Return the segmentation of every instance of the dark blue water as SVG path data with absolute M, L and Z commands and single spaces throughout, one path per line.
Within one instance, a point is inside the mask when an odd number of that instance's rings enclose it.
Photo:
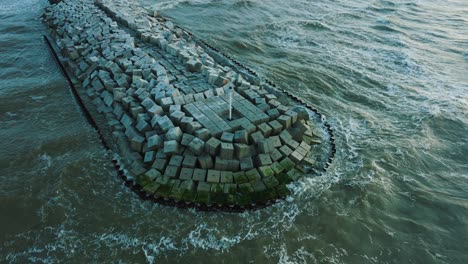
M 468 263 L 468 100 L 468 2 L 460 0 L 380 1 L 308 1 L 302 0 L 272 1 L 142 1 L 143 5 L 158 8 L 164 16 L 232 55 L 285 88 L 317 106 L 335 128 L 338 148 L 337 157 L 326 176 L 306 178 L 293 187 L 294 194 L 285 201 L 267 209 L 243 214 L 204 213 L 161 206 L 139 200 L 116 176 L 109 163 L 110 158 L 100 146 L 96 135 L 81 115 L 64 81 L 41 39 L 48 32 L 38 19 L 47 2 L 39 0 L 11 1 L 0 0 L 0 206 L 0 262 L 69 262 L 240 263 Z

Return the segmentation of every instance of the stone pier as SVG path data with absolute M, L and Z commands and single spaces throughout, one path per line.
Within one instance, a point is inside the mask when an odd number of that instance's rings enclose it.
M 203 46 L 188 32 L 159 16 L 157 12 L 146 10 L 138 5 L 121 0 L 65 0 L 46 9 L 43 18 L 63 56 L 67 69 L 81 84 L 80 90 L 89 97 L 97 112 L 105 116 L 118 152 L 128 174 L 135 179 L 134 184 L 149 197 L 186 203 L 192 205 L 237 207 L 242 208 L 257 204 L 266 204 L 289 194 L 287 184 L 302 177 L 306 168 L 314 168 L 317 158 L 316 150 L 321 148 L 322 136 L 316 132 L 317 123 L 310 119 L 308 112 L 285 94 L 254 78 L 252 74 L 237 68 L 226 58 Z M 232 96 L 232 120 L 229 119 L 230 96 Z

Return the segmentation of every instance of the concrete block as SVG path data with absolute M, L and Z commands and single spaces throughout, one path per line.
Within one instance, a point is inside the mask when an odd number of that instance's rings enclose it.
M 211 155 L 214 156 L 216 156 L 220 147 L 221 143 L 222 142 L 213 137 L 206 142 L 205 147 L 205 151 Z
M 179 125 L 181 124 L 182 119 L 185 115 L 185 113 L 181 111 L 175 111 L 171 113 L 170 114 L 170 118 L 174 124 Z
M 293 162 L 297 164 L 303 160 L 304 156 L 302 155 L 297 151 L 293 151 L 293 152 L 289 157 Z
M 176 140 L 174 141 L 180 142 L 182 138 L 183 134 L 182 129 L 181 131 L 180 127 L 173 127 L 168 130 L 165 135 L 165 140 L 169 141 L 172 140 Z
M 168 163 L 166 159 L 156 158 L 152 165 L 152 168 L 154 168 L 158 170 L 159 171 L 164 171 L 167 164 Z
M 271 166 L 262 166 L 258 168 L 258 170 L 260 174 L 263 178 L 267 177 L 271 177 L 274 176 L 274 171 L 269 167 Z
M 254 168 L 253 161 L 251 157 L 248 157 L 240 159 L 240 168 L 243 172 L 244 171 L 250 170 Z
M 161 98 L 160 103 L 161 101 L 161 106 L 165 111 L 169 111 L 169 107 L 174 104 L 174 103 L 171 97 L 163 97 L 165 98 Z
M 178 152 L 179 150 L 179 143 L 175 140 L 171 140 L 169 141 L 165 141 L 164 144 L 164 153 L 167 154 L 174 154 Z
M 184 133 L 181 140 L 181 145 L 187 147 L 190 143 L 195 137 L 194 136 L 187 133 Z
M 263 134 L 259 131 L 256 132 L 251 134 L 250 135 L 250 142 L 253 144 L 257 144 L 264 139 L 264 138 Z
M 223 132 L 221 136 L 221 141 L 230 143 L 233 142 L 234 136 L 234 134 L 232 133 L 227 132 Z
M 261 177 L 257 169 L 254 168 L 254 169 L 249 170 L 245 172 L 246 177 L 250 180 L 248 181 L 253 181 L 260 180 L 261 178 Z
M 263 123 L 257 126 L 257 127 L 259 130 L 264 136 L 264 137 L 268 137 L 270 136 L 272 132 L 272 128 L 267 124 L 265 123 Z
M 136 135 L 131 139 L 130 143 L 132 149 L 138 152 L 142 152 L 143 146 L 145 139 L 144 137 L 137 135 Z
M 196 155 L 200 155 L 202 154 L 204 150 L 205 144 L 201 139 L 195 137 L 189 144 L 188 146 L 189 150 L 193 152 Z
M 258 153 L 263 153 L 261 154 L 269 153 L 275 149 L 272 140 L 269 138 L 265 138 L 267 139 L 264 139 L 259 142 L 258 141 L 257 147 Z
M 215 169 L 218 170 L 224 171 L 229 169 L 229 161 L 228 159 L 224 159 L 218 156 L 216 158 L 215 165 Z
M 283 145 L 279 137 L 280 136 L 271 136 L 269 139 L 271 142 L 273 146 L 273 147 L 278 148 L 282 146 Z
M 295 167 L 295 163 L 290 159 L 287 157 L 285 158 L 284 159 L 280 161 L 280 163 L 287 171 L 293 169 Z
M 251 157 L 252 155 L 250 146 L 246 144 L 240 143 L 235 143 L 234 146 L 235 152 L 235 156 L 237 159 L 241 159 L 247 157 Z
M 272 160 L 273 161 L 277 161 L 283 158 L 283 154 L 277 149 L 275 148 L 274 150 L 269 153 L 270 157 Z
M 277 120 L 273 120 L 268 123 L 268 125 L 272 128 L 271 135 L 276 135 L 280 134 L 283 128 L 283 127 Z
M 299 143 L 296 141 L 292 139 L 291 139 L 287 141 L 286 144 L 287 145 L 292 149 L 294 150 L 298 148 L 299 147 Z
M 194 170 L 190 168 L 182 168 L 179 176 L 179 179 L 184 180 L 191 180 L 192 178 L 192 177 Z
M 272 162 L 270 156 L 267 154 L 259 154 L 256 158 L 256 162 L 258 166 L 264 166 L 272 164 Z
M 194 170 L 192 178 L 193 180 L 202 182 L 206 181 L 207 170 L 205 169 L 200 169 L 196 168 Z
M 161 137 L 158 135 L 154 135 L 150 137 L 149 137 L 147 141 L 147 149 L 150 150 L 156 150 L 163 145 L 163 141 Z
M 239 143 L 249 144 L 248 143 L 248 134 L 246 130 L 236 130 L 234 134 L 234 142 Z
M 198 122 L 190 122 L 187 126 L 186 131 L 189 133 L 194 134 L 194 132 L 202 128 L 202 125 Z
M 206 141 L 210 139 L 211 135 L 210 131 L 208 129 L 204 128 L 200 129 L 196 131 L 195 131 L 194 135 L 204 141 Z
M 164 176 L 171 178 L 178 178 L 179 174 L 180 167 L 174 166 L 167 166 L 164 173 Z
M 184 159 L 182 165 L 183 167 L 194 168 L 195 168 L 197 160 L 197 157 L 192 155 L 184 155 Z
M 275 175 L 270 175 L 272 176 L 264 176 L 264 178 L 262 180 L 266 187 L 270 189 L 275 187 L 279 185 L 279 184 L 278 180 L 273 176 Z M 269 167 L 267 168 L 271 170 Z
M 150 113 L 152 115 L 162 115 L 164 111 L 162 107 L 156 104 L 155 104 L 150 108 L 148 109 L 148 113 Z
M 230 171 L 221 171 L 220 176 L 220 182 L 223 183 L 232 183 L 233 181 L 233 173 Z
M 189 123 L 194 121 L 194 118 L 192 117 L 185 116 L 181 119 L 180 124 L 180 128 L 181 126 L 182 130 L 186 131 L 187 127 L 187 126 Z
M 144 120 L 140 120 L 137 124 L 136 128 L 139 132 L 143 133 L 147 132 L 151 130 L 151 126 L 145 121 Z
M 233 179 L 236 184 L 238 184 L 245 183 L 249 181 L 247 177 L 245 176 L 245 172 L 243 171 L 237 171 L 239 172 L 234 172 L 233 175 Z
M 182 164 L 182 160 L 183 162 L 184 157 L 180 155 L 174 155 L 170 158 L 169 165 L 174 166 L 179 166 L 179 168 Z
M 287 115 L 280 115 L 277 119 L 278 122 L 282 125 L 284 129 L 289 129 L 287 128 L 291 127 L 292 117 Z
M 214 183 L 219 183 L 220 181 L 220 171 L 216 170 L 208 170 L 207 175 L 207 182 Z
M 213 161 L 210 155 L 206 154 L 202 154 L 204 155 L 198 156 L 198 160 L 201 168 L 204 169 L 209 169 L 213 167 Z
M 155 156 L 155 152 L 153 151 L 149 151 L 145 153 L 144 160 L 143 162 L 146 163 L 153 163 Z
M 232 159 L 234 155 L 234 147 L 232 143 L 221 142 L 220 153 L 221 158 L 226 159 Z
M 170 119 L 166 116 L 163 116 L 157 119 L 157 124 L 160 129 L 165 133 L 169 131 L 172 128 L 174 128 L 174 125 Z
M 284 113 L 286 114 L 284 115 L 287 115 L 291 117 L 291 123 L 293 124 L 297 122 L 298 118 L 298 113 L 290 109 Z

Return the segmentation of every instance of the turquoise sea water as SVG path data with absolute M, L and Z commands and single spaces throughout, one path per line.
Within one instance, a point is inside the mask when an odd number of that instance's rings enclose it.
M 41 38 L 47 31 L 38 18 L 48 1 L 38 0 L 0 1 L 0 262 L 13 263 L 43 262 L 200 263 L 468 263 L 468 2 L 462 0 L 376 1 L 308 1 L 304 0 L 238 1 L 219 0 L 165 1 L 141 0 L 142 5 L 158 8 L 163 15 L 241 61 L 317 107 L 335 128 L 337 140 L 337 157 L 324 177 L 307 177 L 293 187 L 294 194 L 285 201 L 266 209 L 242 214 L 206 213 L 161 206 L 142 201 L 118 179 L 110 164 L 110 158 L 101 146 L 95 133 L 82 116 L 66 84 Z

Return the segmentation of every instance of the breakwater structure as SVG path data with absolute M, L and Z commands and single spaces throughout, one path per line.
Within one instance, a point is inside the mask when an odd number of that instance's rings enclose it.
M 64 0 L 45 9 L 42 20 L 49 27 L 52 40 L 45 38 L 68 79 L 75 95 L 87 118 L 97 130 L 104 144 L 114 155 L 113 161 L 122 177 L 141 197 L 165 204 L 209 210 L 238 211 L 265 207 L 290 194 L 287 185 L 306 175 L 319 175 L 328 169 L 336 151 L 332 128 L 318 111 L 297 97 L 263 78 L 249 68 L 194 35 L 162 17 L 155 10 L 148 10 L 130 1 L 116 0 Z

